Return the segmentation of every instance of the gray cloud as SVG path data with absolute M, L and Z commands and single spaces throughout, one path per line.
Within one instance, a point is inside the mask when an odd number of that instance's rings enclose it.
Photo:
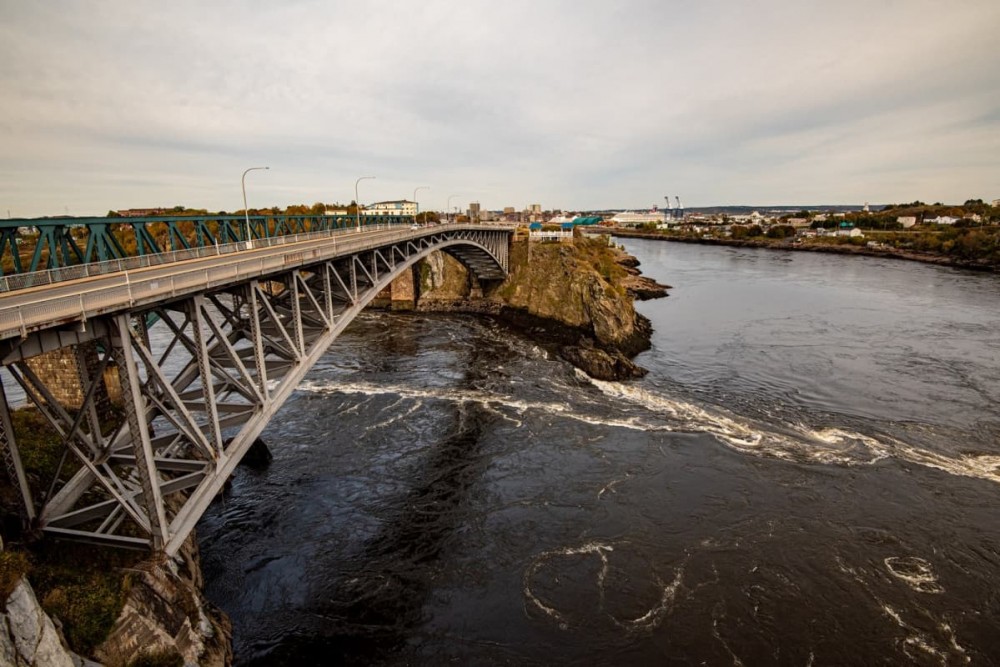
M 179 204 L 230 210 L 240 207 L 239 175 L 246 166 L 268 163 L 272 171 L 252 176 L 252 200 L 262 205 L 351 199 L 357 175 L 378 175 L 363 184 L 362 200 L 411 196 L 416 185 L 432 186 L 420 199 L 439 209 L 451 193 L 495 207 L 533 203 L 570 208 L 653 205 L 665 194 L 680 194 L 688 205 L 893 201 L 917 198 L 948 201 L 1000 196 L 1000 55 L 995 46 L 1000 7 L 994 0 L 844 2 L 630 1 L 615 3 L 558 0 L 311 2 L 63 2 L 6 4 L 0 24 L 0 79 L 7 94 L 0 116 L 0 207 L 21 215 L 102 213 L 112 207 Z

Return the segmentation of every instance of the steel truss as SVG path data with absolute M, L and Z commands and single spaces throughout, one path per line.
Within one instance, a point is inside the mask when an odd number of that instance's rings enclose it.
M 87 320 L 85 330 L 46 330 L 4 345 L 3 362 L 10 375 L 62 439 L 64 458 L 52 480 L 42 480 L 43 496 L 33 498 L 20 457 L 4 392 L 0 389 L 0 450 L 11 478 L 21 491 L 27 519 L 45 534 L 123 547 L 146 548 L 174 555 L 249 448 L 326 349 L 372 298 L 418 261 L 438 249 L 453 255 L 480 280 L 502 280 L 507 270 L 509 234 L 500 230 L 464 230 L 443 231 L 394 243 L 149 307 Z M 84 403 L 78 411 L 61 407 L 43 378 L 30 367 L 26 360 L 43 352 L 67 347 L 74 348 Z M 101 422 L 109 400 L 103 378 L 108 367 L 117 369 L 124 417 L 114 429 Z

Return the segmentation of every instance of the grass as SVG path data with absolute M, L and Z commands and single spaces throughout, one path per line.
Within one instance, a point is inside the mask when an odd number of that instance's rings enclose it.
M 88 656 L 107 636 L 121 612 L 131 581 L 131 576 L 123 572 L 123 568 L 134 566 L 145 554 L 109 549 L 98 549 L 84 545 L 48 542 L 40 545 L 34 554 L 31 570 L 31 580 L 43 608 L 49 615 L 60 619 L 68 643 L 73 650 Z
M 21 545 L 0 552 L 0 594 L 5 601 L 21 577 L 28 575 L 43 609 L 50 615 L 60 619 L 68 644 L 77 653 L 88 655 L 105 639 L 121 611 L 131 581 L 122 569 L 134 566 L 145 554 L 49 540 L 44 540 L 27 546 Z M 47 489 L 60 464 L 65 450 L 57 433 L 36 409 L 20 409 L 11 414 L 19 451 L 32 491 L 37 499 Z M 1 523 L 9 528 L 20 524 L 16 517 L 20 496 L 7 479 L 0 479 L 5 505 L 0 511 L 13 517 Z M 79 465 L 73 456 L 67 456 L 61 475 L 71 474 Z M 8 547 L 17 536 L 8 534 L 3 536 Z
M 5 550 L 0 553 L 0 599 L 5 602 L 14 589 L 19 580 L 30 572 L 30 562 L 27 554 L 20 551 Z

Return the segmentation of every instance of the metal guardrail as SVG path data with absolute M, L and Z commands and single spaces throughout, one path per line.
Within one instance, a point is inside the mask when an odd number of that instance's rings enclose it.
M 356 228 L 345 228 L 335 230 L 311 232 L 210 246 L 153 254 L 149 254 L 121 259 L 62 267 L 28 273 L 14 274 L 0 278 L 0 293 L 84 278 L 155 266 L 192 259 L 223 255 L 238 252 L 248 248 L 257 249 L 277 246 L 317 238 L 330 238 L 340 234 L 358 233 Z M 366 225 L 363 229 L 367 230 L 399 225 L 376 225 Z
M 8 305 L 2 302 L 19 297 L 18 292 L 0 293 L 0 339 L 26 335 L 27 330 L 49 322 L 78 321 L 126 307 L 131 307 L 281 271 L 286 268 L 288 254 L 280 253 L 241 257 L 238 253 L 246 248 L 247 242 L 104 262 L 7 277 L 12 282 L 34 275 L 39 281 L 21 287 L 50 285 L 55 289 L 60 282 L 81 278 L 106 276 L 89 287 L 85 282 L 75 293 L 53 297 L 47 290 L 38 290 L 37 299 Z M 337 255 L 365 251 L 414 236 L 414 230 L 398 225 L 369 225 L 360 232 L 356 229 L 307 233 L 254 241 L 252 248 L 256 250 L 310 240 L 327 240 L 333 243 L 319 243 L 295 252 L 295 265 L 304 265 L 329 259 Z M 145 271 L 137 276 L 130 275 L 129 270 L 149 268 L 190 259 L 220 257 L 233 254 L 232 260 L 220 265 L 178 265 L 176 271 L 167 275 L 152 275 Z M 507 225 L 449 225 L 420 228 L 425 233 L 442 232 L 457 228 L 508 228 Z

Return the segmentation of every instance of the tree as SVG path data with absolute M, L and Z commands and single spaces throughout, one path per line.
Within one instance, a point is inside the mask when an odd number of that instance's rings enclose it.
M 766 233 L 767 238 L 782 239 L 794 236 L 796 232 L 794 227 L 787 225 L 782 225 L 778 226 L 771 226 Z

